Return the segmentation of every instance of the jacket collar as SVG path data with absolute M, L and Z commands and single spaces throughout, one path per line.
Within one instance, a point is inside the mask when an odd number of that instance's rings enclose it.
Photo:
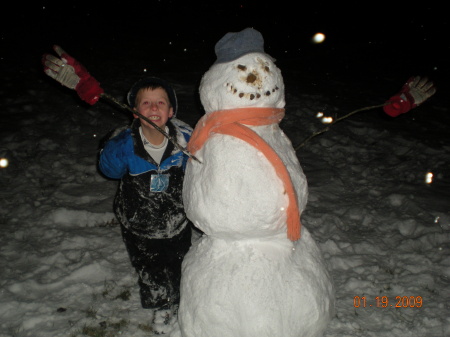
M 147 161 L 148 161 L 157 166 L 160 166 L 156 162 L 148 153 L 145 149 L 139 132 L 139 128 L 141 124 L 140 120 L 137 118 L 132 122 L 131 129 L 131 135 L 133 140 L 134 150 L 135 154 L 140 157 Z M 167 145 L 166 149 L 162 157 L 161 162 L 162 162 L 173 154 L 174 150 L 178 151 L 170 141 L 169 141 Z M 169 130 L 169 136 L 176 137 L 177 132 L 173 124 L 169 120 L 166 125 Z

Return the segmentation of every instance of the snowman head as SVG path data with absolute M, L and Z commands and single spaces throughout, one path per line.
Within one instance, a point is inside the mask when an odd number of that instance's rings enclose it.
M 283 79 L 280 71 L 276 66 L 273 58 L 264 52 L 262 35 L 251 27 L 237 33 L 227 33 L 215 46 L 217 60 L 203 76 L 200 85 L 200 98 L 206 113 L 221 110 L 250 107 L 268 107 L 283 108 L 285 104 Z

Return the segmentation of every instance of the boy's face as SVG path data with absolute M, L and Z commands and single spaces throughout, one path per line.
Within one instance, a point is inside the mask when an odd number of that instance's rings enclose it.
M 167 94 L 165 90 L 161 88 L 156 88 L 154 89 L 142 89 L 138 91 L 135 110 L 152 121 L 159 127 L 163 128 L 167 122 L 173 115 L 173 109 L 170 104 L 170 101 Z M 145 121 L 141 119 L 141 124 L 143 127 L 154 128 L 154 127 Z M 134 115 L 135 118 L 140 118 L 136 115 Z

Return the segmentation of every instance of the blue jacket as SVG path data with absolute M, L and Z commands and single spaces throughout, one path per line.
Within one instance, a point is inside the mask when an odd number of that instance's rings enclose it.
M 136 234 L 148 238 L 170 238 L 180 233 L 186 226 L 188 222 L 184 210 L 182 199 L 182 191 L 184 172 L 188 156 L 179 150 L 169 141 L 160 163 L 156 163 L 144 148 L 139 132 L 140 120 L 136 119 L 132 125 L 107 141 L 100 153 L 99 162 L 99 169 L 107 177 L 120 180 L 119 187 L 114 202 L 114 211 L 118 219 L 124 227 Z M 181 146 L 186 147 L 193 129 L 188 125 L 176 119 L 172 118 L 167 124 L 171 136 L 175 137 Z

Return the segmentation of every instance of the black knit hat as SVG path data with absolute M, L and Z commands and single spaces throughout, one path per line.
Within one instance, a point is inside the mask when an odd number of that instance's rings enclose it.
M 159 78 L 155 77 L 146 77 L 148 78 L 143 78 L 136 82 L 131 88 L 128 93 L 127 98 L 128 103 L 131 108 L 134 108 L 137 94 L 140 89 L 145 88 L 151 86 L 159 86 L 163 88 L 167 93 L 168 97 L 173 109 L 173 115 L 175 116 L 177 109 L 177 99 L 175 91 L 169 83 Z

